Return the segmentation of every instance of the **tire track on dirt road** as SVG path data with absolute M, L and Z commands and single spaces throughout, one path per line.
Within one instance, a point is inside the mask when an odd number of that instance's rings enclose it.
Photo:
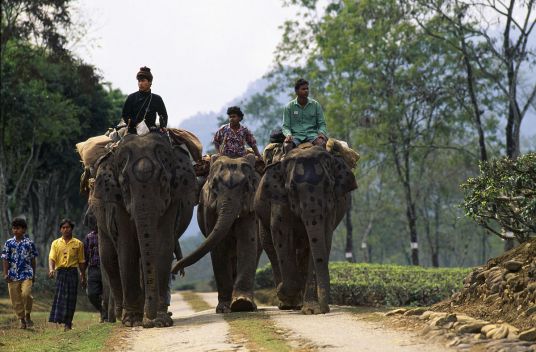
M 136 352 L 159 351 L 191 351 L 195 352 L 216 351 L 234 351 L 238 352 L 247 351 L 244 347 L 238 344 L 233 344 L 229 342 L 229 328 L 228 324 L 220 314 L 215 314 L 214 309 L 198 312 L 194 312 L 179 292 L 171 295 L 171 304 L 169 309 L 173 314 L 172 316 L 174 323 L 173 327 L 144 329 L 141 327 L 132 328 L 127 335 L 127 346 L 122 351 Z

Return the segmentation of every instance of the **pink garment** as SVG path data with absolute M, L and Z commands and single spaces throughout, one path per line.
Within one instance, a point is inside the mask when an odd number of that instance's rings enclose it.
M 246 126 L 241 125 L 237 131 L 233 130 L 230 126 L 230 124 L 226 124 L 221 126 L 214 136 L 213 141 L 220 155 L 225 155 L 231 157 L 240 157 L 246 155 L 245 143 L 246 143 L 251 147 L 256 146 L 256 141 L 253 135 Z

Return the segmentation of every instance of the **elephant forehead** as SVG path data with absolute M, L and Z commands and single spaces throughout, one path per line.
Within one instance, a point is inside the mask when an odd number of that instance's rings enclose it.
M 224 185 L 229 188 L 233 188 L 237 186 L 243 182 L 246 178 L 245 175 L 239 172 L 233 172 L 229 170 L 225 170 L 220 173 L 220 180 L 223 184 Z
M 298 183 L 302 183 L 317 184 L 321 182 L 323 178 L 323 172 L 322 167 L 318 161 L 314 159 L 298 158 L 294 166 L 294 173 L 295 171 L 294 180 Z
M 132 171 L 137 180 L 141 182 L 146 182 L 151 179 L 153 175 L 155 170 L 154 164 L 149 158 L 142 157 L 134 162 L 132 169 Z

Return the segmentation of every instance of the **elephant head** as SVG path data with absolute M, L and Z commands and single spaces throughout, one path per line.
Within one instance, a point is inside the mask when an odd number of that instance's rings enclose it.
M 259 180 L 258 176 L 255 170 L 255 158 L 249 155 L 241 158 L 231 158 L 224 156 L 218 157 L 211 167 L 206 181 L 201 191 L 199 202 L 199 209 L 206 213 L 202 216 L 198 216 L 198 221 L 212 222 L 211 224 L 205 223 L 199 225 L 206 229 L 212 229 L 203 243 L 193 252 L 178 262 L 172 272 L 176 272 L 181 268 L 192 265 L 214 248 L 229 232 L 234 222 L 238 217 L 253 213 L 253 204 L 254 196 Z
M 322 311 L 328 311 L 329 281 L 328 261 L 331 248 L 332 232 L 341 220 L 349 203 L 349 192 L 357 187 L 355 177 L 342 158 L 336 157 L 320 147 L 313 147 L 306 149 L 295 149 L 289 152 L 281 162 L 274 163 L 266 168 L 264 177 L 256 196 L 256 210 L 258 214 L 266 211 L 260 208 L 266 207 L 264 199 L 268 199 L 271 204 L 280 204 L 279 209 L 289 209 L 291 218 L 297 219 L 302 224 L 298 227 L 305 231 L 312 258 L 312 264 L 316 277 L 318 300 Z M 296 225 L 286 224 L 296 229 Z
M 166 137 L 157 133 L 151 133 L 145 136 L 126 135 L 114 154 L 115 175 L 120 188 L 123 204 L 135 228 L 138 239 L 145 293 L 145 314 L 150 319 L 154 319 L 158 310 L 163 303 L 159 301 L 167 284 L 169 277 L 169 272 L 178 229 L 181 225 L 181 210 L 186 209 L 193 209 L 196 191 L 195 177 L 188 155 L 179 148 L 173 148 Z

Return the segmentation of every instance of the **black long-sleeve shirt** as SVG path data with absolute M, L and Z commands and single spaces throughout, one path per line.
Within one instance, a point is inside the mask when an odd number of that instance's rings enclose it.
M 137 124 L 143 120 L 147 106 L 149 104 L 149 109 L 145 117 L 145 121 L 148 127 L 156 127 L 156 114 L 158 113 L 159 117 L 160 127 L 167 127 L 168 115 L 163 100 L 159 95 L 152 93 L 152 99 L 150 96 L 152 91 L 145 92 L 139 91 L 129 95 L 124 104 L 122 112 L 122 117 L 126 124 L 128 124 L 130 118 L 130 128 L 134 128 Z

